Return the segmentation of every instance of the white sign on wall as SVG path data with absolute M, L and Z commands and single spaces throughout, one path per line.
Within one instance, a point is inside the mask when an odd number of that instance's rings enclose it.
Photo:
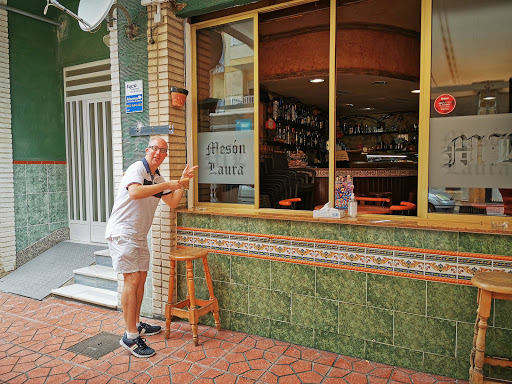
M 254 130 L 243 130 L 241 131 L 211 132 L 198 133 L 198 182 L 209 184 L 254 184 Z
M 492 115 L 463 116 L 444 118 L 434 118 L 430 120 L 429 187 L 463 187 L 486 188 L 512 188 L 512 114 L 496 114 Z
M 125 82 L 125 95 L 126 113 L 141 112 L 143 111 L 143 80 L 136 80 L 134 81 L 129 81 Z

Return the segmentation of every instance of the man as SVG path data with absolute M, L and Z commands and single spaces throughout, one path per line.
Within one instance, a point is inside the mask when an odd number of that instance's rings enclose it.
M 172 208 L 177 207 L 183 194 L 183 184 L 177 180 L 166 181 L 159 173 L 158 168 L 167 156 L 167 143 L 161 138 L 152 138 L 146 149 L 146 154 L 142 161 L 137 161 L 127 169 L 120 184 L 112 212 L 106 227 L 106 236 L 111 254 L 114 269 L 116 273 L 122 273 L 124 277 L 124 286 L 121 296 L 121 301 L 126 331 L 119 343 L 137 357 L 149 357 L 155 354 L 154 350 L 147 345 L 143 336 L 155 335 L 161 331 L 161 327 L 147 324 L 139 319 L 144 290 L 144 286 L 150 264 L 150 256 L 147 244 L 147 235 L 152 224 L 153 218 L 160 199 Z M 194 170 L 197 166 L 191 168 L 187 165 L 182 173 L 182 179 L 191 179 L 194 175 Z

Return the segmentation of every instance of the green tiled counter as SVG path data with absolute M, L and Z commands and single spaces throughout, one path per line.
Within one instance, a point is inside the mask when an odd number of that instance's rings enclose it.
M 221 308 L 221 323 L 223 328 L 254 334 L 370 360 L 462 379 L 468 379 L 469 361 L 476 310 L 477 289 L 469 284 L 471 271 L 485 268 L 512 272 L 512 236 L 357 225 L 234 217 L 178 212 L 178 245 L 199 246 L 211 249 L 209 261 L 215 292 Z M 487 340 L 487 353 L 512 358 L 512 302 L 497 301 L 493 308 Z M 208 297 L 201 264 L 195 271 L 198 298 Z M 353 259 L 321 257 L 332 249 L 355 249 Z M 178 265 L 178 296 L 183 299 L 186 291 L 184 266 Z M 426 272 L 412 266 L 417 258 L 421 265 L 443 265 L 438 271 L 426 277 Z M 487 374 L 500 378 L 512 378 L 512 369 L 495 369 Z M 395 272 L 403 254 L 409 256 L 407 274 Z M 396 247 L 420 248 L 422 253 L 401 252 Z M 207 316 L 200 319 L 213 326 L 213 317 Z M 276 257 L 281 244 L 285 244 L 282 258 Z M 284 254 L 292 247 L 296 255 L 289 257 Z M 350 244 L 340 242 L 358 243 L 356 247 L 347 248 Z

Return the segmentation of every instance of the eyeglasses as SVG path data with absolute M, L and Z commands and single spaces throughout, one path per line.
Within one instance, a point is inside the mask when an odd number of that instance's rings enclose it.
M 149 149 L 151 149 L 156 152 L 156 151 L 160 151 L 158 152 L 162 153 L 166 154 L 168 150 L 167 148 L 163 148 L 156 146 L 148 146 Z

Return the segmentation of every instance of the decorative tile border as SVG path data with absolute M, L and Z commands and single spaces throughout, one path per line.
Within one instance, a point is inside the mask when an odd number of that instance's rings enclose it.
M 309 239 L 270 235 L 258 235 L 246 233 L 177 227 L 177 246 L 184 246 L 208 248 L 217 253 L 286 261 L 319 266 L 361 271 L 371 273 L 384 274 L 419 279 L 470 285 L 471 278 L 475 273 L 483 271 L 500 271 L 512 274 L 512 257 L 504 256 L 443 251 L 389 246 L 314 239 Z

